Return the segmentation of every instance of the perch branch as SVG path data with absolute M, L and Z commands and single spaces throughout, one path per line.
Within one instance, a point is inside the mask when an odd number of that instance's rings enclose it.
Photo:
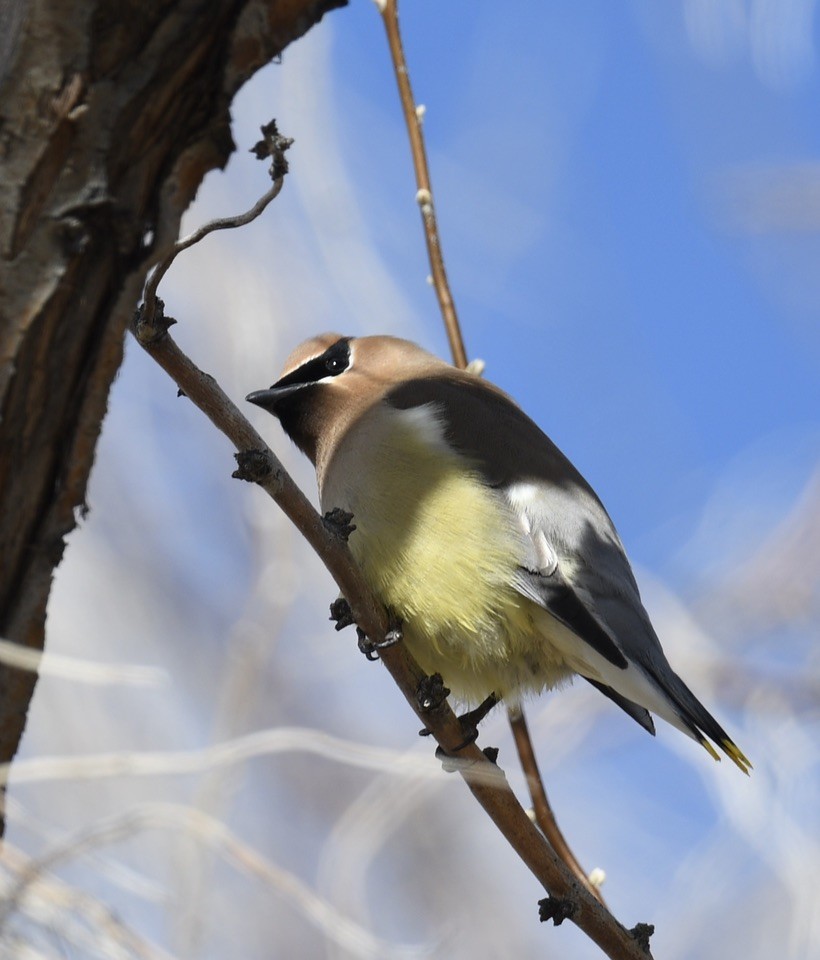
M 629 932 L 576 881 L 530 821 L 509 786 L 503 773 L 474 743 L 458 750 L 463 741 L 462 728 L 446 701 L 427 711 L 416 695 L 424 675 L 401 642 L 380 650 L 380 657 L 412 708 L 446 753 L 459 755 L 458 768 L 474 796 L 552 898 L 572 904 L 571 918 L 612 960 L 646 960 L 650 955 Z M 212 377 L 202 372 L 179 348 L 167 332 L 156 336 L 156 327 L 163 327 L 159 309 L 152 329 L 142 328 L 138 318 L 133 329 L 137 340 L 185 394 L 241 452 L 256 451 L 256 482 L 273 498 L 315 550 L 348 600 L 355 620 L 370 637 L 385 638 L 390 628 L 385 612 L 370 593 L 343 540 L 331 530 L 262 439 Z
M 502 770 L 473 743 L 464 746 L 463 727 L 443 697 L 432 704 L 421 694 L 428 679 L 402 643 L 386 642 L 392 631 L 385 610 L 372 596 L 337 526 L 319 515 L 279 461 L 213 377 L 204 373 L 182 352 L 167 332 L 174 320 L 164 316 L 164 303 L 156 296 L 157 280 L 150 290 L 151 303 L 144 302 L 135 314 L 132 331 L 138 342 L 169 375 L 184 396 L 190 399 L 235 446 L 239 468 L 233 476 L 258 483 L 276 502 L 319 556 L 348 602 L 353 620 L 378 645 L 380 658 L 418 717 L 453 761 L 473 794 L 522 860 L 549 894 L 541 903 L 541 917 L 558 923 L 569 917 L 613 960 L 651 960 L 644 924 L 628 931 L 578 882 L 529 819 L 509 786 Z M 176 246 L 172 257 L 222 225 L 237 225 L 237 217 L 210 223 Z M 273 189 L 280 190 L 283 171 Z M 640 940 L 634 931 L 642 930 Z
M 376 0 L 385 28 L 409 138 L 418 191 L 417 196 L 422 214 L 432 276 L 449 340 L 454 364 L 463 370 L 468 361 L 456 309 L 448 284 L 442 249 L 438 233 L 420 111 L 415 104 L 398 21 L 398 0 Z M 592 885 L 563 837 L 547 798 L 522 708 L 515 713 L 508 713 L 521 764 L 527 780 L 538 825 L 562 860 L 584 886 L 603 903 L 603 899 L 598 889 Z

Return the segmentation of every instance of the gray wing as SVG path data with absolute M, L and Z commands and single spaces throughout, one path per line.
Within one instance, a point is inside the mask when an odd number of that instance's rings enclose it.
M 504 494 L 526 534 L 516 588 L 555 617 L 615 667 L 625 671 L 631 662 L 658 661 L 659 665 L 667 663 L 640 600 L 637 585 L 615 528 L 601 502 L 579 472 L 544 433 L 511 399 L 493 386 L 468 375 L 454 378 L 449 371 L 447 378 L 431 377 L 399 384 L 385 399 L 401 410 L 423 405 L 435 406 L 449 443 L 479 469 L 489 484 Z M 594 684 L 650 731 L 653 725 L 647 711 L 598 681 Z
M 746 773 L 751 765 L 724 730 L 669 665 L 642 603 L 632 571 L 612 522 L 591 487 L 551 441 L 502 391 L 470 375 L 448 371 L 447 378 L 431 377 L 409 381 L 392 390 L 385 399 L 400 409 L 429 405 L 435 407 L 450 445 L 471 460 L 489 484 L 504 494 L 524 531 L 521 564 L 515 587 L 558 619 L 600 655 L 598 675 L 586 678 L 649 731 L 654 732 L 649 708 L 711 750 L 707 737 L 717 744 Z
M 392 390 L 385 399 L 400 410 L 428 404 L 436 408 L 449 444 L 470 460 L 490 485 L 506 497 L 524 532 L 520 574 L 516 586 L 519 591 L 549 611 L 615 665 L 624 669 L 646 642 L 660 648 L 641 605 L 637 586 L 617 533 L 602 504 L 584 478 L 554 444 L 512 400 L 492 385 L 466 374 L 461 377 L 411 379 Z M 634 633 L 645 635 L 648 627 L 651 636 L 629 640 Z M 630 618 L 630 609 L 637 604 L 638 609 Z
M 488 483 L 505 496 L 525 532 L 516 589 L 549 612 L 604 658 L 602 671 L 588 679 L 650 732 L 654 730 L 647 707 L 705 744 L 704 734 L 719 744 L 743 770 L 749 765 L 720 725 L 670 667 L 641 601 L 636 581 L 613 523 L 590 486 L 564 455 L 524 412 L 499 388 L 468 374 L 449 370 L 445 378 L 433 376 L 400 383 L 384 399 L 401 410 L 429 404 L 436 409 L 450 445 L 472 461 Z

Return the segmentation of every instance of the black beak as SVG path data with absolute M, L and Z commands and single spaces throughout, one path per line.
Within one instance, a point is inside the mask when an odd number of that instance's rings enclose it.
M 284 399 L 304 388 L 305 383 L 291 383 L 280 385 L 275 384 L 268 389 L 255 391 L 247 395 L 245 399 L 277 416 L 277 405 Z

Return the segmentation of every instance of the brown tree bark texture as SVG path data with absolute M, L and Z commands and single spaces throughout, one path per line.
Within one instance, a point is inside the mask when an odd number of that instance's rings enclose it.
M 0 5 L 0 636 L 42 650 L 46 607 L 54 570 L 84 502 L 87 482 L 111 384 L 122 359 L 124 336 L 149 268 L 177 237 L 180 218 L 208 170 L 224 166 L 232 150 L 228 105 L 242 83 L 343 0 L 4 0 Z M 19 745 L 36 676 L 0 665 L 0 762 L 10 761 Z

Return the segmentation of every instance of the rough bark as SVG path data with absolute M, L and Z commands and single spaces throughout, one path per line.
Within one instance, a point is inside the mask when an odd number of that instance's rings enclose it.
M 229 104 L 240 84 L 343 0 L 4 0 L 0 5 L 0 636 L 33 648 L 43 648 L 45 615 L 52 576 L 83 500 L 110 386 L 121 361 L 125 331 L 149 268 L 176 238 L 181 216 L 208 170 L 224 166 L 233 147 L 229 127 Z M 10 761 L 18 747 L 36 677 L 0 665 L 0 762 Z

